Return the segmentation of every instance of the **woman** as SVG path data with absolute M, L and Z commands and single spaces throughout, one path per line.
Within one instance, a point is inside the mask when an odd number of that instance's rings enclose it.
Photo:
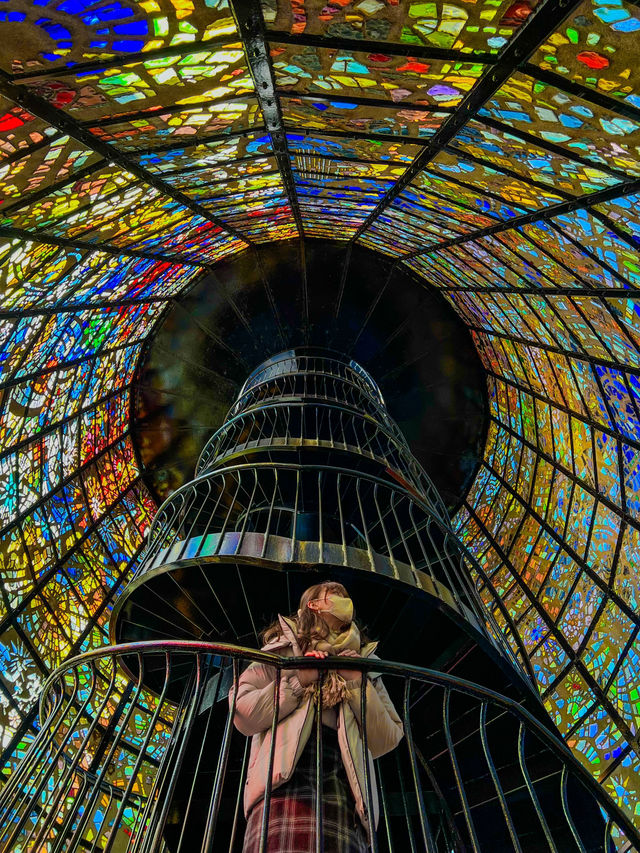
M 322 693 L 323 813 L 324 853 L 365 853 L 369 848 L 368 835 L 375 830 L 378 818 L 378 801 L 372 760 L 393 749 L 403 737 L 403 726 L 378 675 L 345 668 L 320 676 L 319 670 L 283 670 L 279 690 L 279 704 L 272 777 L 272 789 L 266 850 L 270 853 L 312 853 L 315 849 L 315 772 L 316 740 L 315 713 L 320 689 Z M 366 641 L 354 620 L 353 605 L 343 585 L 326 581 L 308 588 L 302 596 L 296 618 L 279 617 L 263 634 L 264 650 L 286 657 L 308 656 L 319 658 L 335 655 L 347 658 L 372 657 L 377 644 Z M 253 662 L 239 679 L 236 701 L 235 725 L 243 734 L 253 736 L 244 799 L 247 822 L 243 853 L 258 852 L 271 742 L 271 728 L 274 711 L 275 668 Z M 372 827 L 368 816 L 361 731 L 361 696 L 363 678 L 366 682 L 366 712 L 368 757 L 373 801 Z

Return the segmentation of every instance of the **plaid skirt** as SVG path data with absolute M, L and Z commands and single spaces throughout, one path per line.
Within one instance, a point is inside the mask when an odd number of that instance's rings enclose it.
M 266 853 L 315 853 L 315 779 L 316 739 L 315 730 L 306 746 L 290 779 L 272 792 L 269 814 Z M 323 853 L 367 853 L 369 846 L 366 832 L 355 810 L 355 804 L 344 768 L 335 730 L 323 726 Z M 260 840 L 263 806 L 261 801 L 249 812 L 242 853 L 259 853 Z

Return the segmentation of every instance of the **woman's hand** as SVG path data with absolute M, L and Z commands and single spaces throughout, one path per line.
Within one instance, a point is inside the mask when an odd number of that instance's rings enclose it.
M 358 670 L 348 669 L 341 669 L 337 672 L 347 681 L 355 681 L 361 684 L 362 678 L 362 672 Z M 343 657 L 357 658 L 360 659 L 361 657 L 355 650 L 347 649 L 340 652 L 338 656 Z
M 305 687 L 315 682 L 319 679 L 319 671 L 316 669 L 300 669 L 297 674 L 301 685 Z M 327 652 L 318 650 L 310 650 L 305 653 L 304 657 L 312 657 L 320 659 L 326 658 L 329 654 Z

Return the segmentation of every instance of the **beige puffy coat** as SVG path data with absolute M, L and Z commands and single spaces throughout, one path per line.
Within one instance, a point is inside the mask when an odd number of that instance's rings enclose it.
M 253 662 L 239 678 L 234 722 L 238 730 L 252 739 L 244 798 L 245 815 L 265 796 L 271 742 L 271 727 L 274 710 L 274 693 L 275 669 L 265 664 Z M 304 699 L 304 691 L 294 671 L 283 669 L 279 692 L 279 712 L 272 778 L 272 791 L 290 778 L 313 730 L 314 720 L 312 699 Z M 366 708 L 368 757 L 373 801 L 373 827 L 377 826 L 379 810 L 373 760 L 395 748 L 404 735 L 402 723 L 379 676 L 372 673 L 367 680 Z M 339 705 L 335 717 L 339 745 L 346 773 L 354 798 L 357 812 L 364 826 L 368 829 L 363 749 L 360 726 L 361 714 L 361 686 L 356 682 L 348 682 L 351 698 Z M 283 635 L 266 645 L 262 650 L 288 657 L 301 655 L 294 631 L 294 623 L 280 616 Z M 361 657 L 372 657 L 377 644 L 371 643 L 361 648 Z M 233 690 L 228 700 L 233 703 Z

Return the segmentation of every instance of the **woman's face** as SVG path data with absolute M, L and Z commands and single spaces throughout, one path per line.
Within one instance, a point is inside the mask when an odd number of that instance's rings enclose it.
M 348 595 L 342 589 L 333 587 L 328 587 L 323 590 L 322 596 L 310 601 L 309 606 L 317 615 L 333 629 L 352 622 L 354 612 L 353 603 Z
M 319 612 L 328 611 L 331 606 L 331 600 L 330 596 L 334 596 L 342 598 L 346 598 L 349 596 L 340 590 L 329 587 L 325 587 L 318 598 L 314 599 L 315 605 L 314 609 Z

